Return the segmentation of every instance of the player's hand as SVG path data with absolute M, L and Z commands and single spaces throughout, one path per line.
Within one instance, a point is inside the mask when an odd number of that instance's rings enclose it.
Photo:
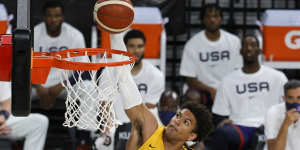
M 228 125 L 232 125 L 233 123 L 233 121 L 228 119 L 226 119 L 224 120 L 218 124 L 217 128 L 221 127 L 227 124 Z
M 296 109 L 293 109 L 289 110 L 286 114 L 284 122 L 285 125 L 289 126 L 299 120 L 300 116 L 300 115 L 297 111 L 296 113 Z
M 11 132 L 11 128 L 8 128 L 6 125 L 6 120 L 4 115 L 0 115 L 0 137 L 2 135 L 6 135 L 10 133 Z

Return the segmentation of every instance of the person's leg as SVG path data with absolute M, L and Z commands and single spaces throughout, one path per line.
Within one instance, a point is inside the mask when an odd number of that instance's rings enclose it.
M 248 148 L 250 145 L 252 141 L 251 140 L 253 139 L 253 135 L 254 136 L 257 129 L 258 128 L 253 127 L 237 126 L 236 126 L 242 133 L 244 137 L 245 145 L 244 143 L 243 149 Z
M 48 127 L 49 121 L 47 117 L 43 115 L 39 114 L 31 114 L 27 117 L 17 117 L 11 116 L 7 121 L 7 126 L 11 128 L 12 132 L 6 136 L 13 139 L 16 139 L 25 138 L 24 146 L 24 150 L 43 150 L 46 138 Z
M 232 125 L 224 125 L 224 126 L 217 128 L 210 138 L 210 139 L 206 146 L 209 150 L 239 150 L 239 148 L 242 143 L 243 146 L 243 136 L 241 136 L 241 132 L 240 132 Z

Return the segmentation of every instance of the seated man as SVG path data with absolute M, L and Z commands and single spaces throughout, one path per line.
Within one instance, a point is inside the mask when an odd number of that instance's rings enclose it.
M 130 119 L 132 127 L 129 141 L 125 149 L 132 150 L 148 150 L 149 148 L 154 149 L 152 148 L 163 150 L 161 149 L 170 150 L 185 150 L 189 149 L 185 146 L 185 141 L 199 140 L 205 137 L 212 131 L 213 127 L 211 115 L 207 109 L 203 106 L 199 104 L 190 103 L 184 104 L 181 108 L 177 113 L 171 120 L 167 127 L 160 126 L 155 118 L 152 113 L 148 110 L 143 102 L 142 98 L 134 81 L 129 70 L 128 66 L 124 66 L 117 69 L 116 71 L 121 74 L 119 81 L 119 90 L 122 97 L 123 106 L 127 115 Z M 111 37 L 112 49 L 126 49 L 126 48 L 119 34 L 112 34 Z
M 151 113 L 152 112 L 159 124 L 160 125 L 162 125 L 167 126 L 170 121 L 174 115 L 175 115 L 177 110 L 179 107 L 179 97 L 177 93 L 175 91 L 171 90 L 167 90 L 163 92 L 157 105 L 158 106 L 153 109 L 150 109 Z
M 46 138 L 48 127 L 49 122 L 47 117 L 43 115 L 39 114 L 30 114 L 29 116 L 25 117 L 15 117 L 11 115 L 11 90 L 10 83 L 8 82 L 2 82 L 1 80 L 0 85 L 0 138 L 3 137 L 11 139 L 20 139 L 25 138 L 24 146 L 23 150 L 43 150 Z
M 183 101 L 190 100 L 194 101 L 196 103 L 202 104 L 206 105 L 207 103 L 206 98 L 203 98 L 203 96 L 206 96 L 198 90 L 197 89 L 189 88 L 185 93 L 183 96 Z
M 265 133 L 267 140 L 268 150 L 298 150 L 300 147 L 300 120 L 299 122 L 300 115 L 300 80 L 292 80 L 284 85 L 285 96 L 284 97 L 285 103 L 281 103 L 273 106 L 268 110 L 265 121 Z
M 216 99 L 212 110 L 215 115 L 216 120 L 215 121 L 219 126 L 212 136 L 212 141 L 207 146 L 212 150 L 236 150 L 245 148 L 250 144 L 256 130 L 260 126 L 264 123 L 264 117 L 268 109 L 272 106 L 281 102 L 282 102 L 283 90 L 283 85 L 287 82 L 287 78 L 283 73 L 268 67 L 259 64 L 258 57 L 260 53 L 259 44 L 255 36 L 247 35 L 242 39 L 242 47 L 240 51 L 243 59 L 243 67 L 224 77 L 217 91 Z M 219 121 L 224 119 L 224 121 Z

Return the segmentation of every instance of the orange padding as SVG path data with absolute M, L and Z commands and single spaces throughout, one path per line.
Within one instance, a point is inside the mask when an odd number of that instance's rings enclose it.
M 7 30 L 8 26 L 8 21 L 6 20 L 0 20 L 0 34 L 5 34 Z
M 141 30 L 145 35 L 146 39 L 145 52 L 144 57 L 147 58 L 159 58 L 160 56 L 161 37 L 161 34 L 163 29 L 163 25 L 159 24 L 134 24 L 129 28 Z M 101 47 L 104 48 L 110 48 L 110 44 L 109 33 L 102 31 L 101 34 Z
M 294 32 L 292 31 L 300 32 L 300 27 L 292 26 L 264 26 L 263 31 L 263 44 L 264 42 L 263 48 L 264 56 L 265 54 L 267 60 L 270 60 L 272 56 L 272 60 L 279 61 L 299 61 L 300 59 L 300 41 L 299 43 L 300 38 L 300 34 L 295 34 L 291 36 L 288 36 L 288 32 L 290 34 Z M 290 45 L 294 45 L 296 48 L 292 49 Z

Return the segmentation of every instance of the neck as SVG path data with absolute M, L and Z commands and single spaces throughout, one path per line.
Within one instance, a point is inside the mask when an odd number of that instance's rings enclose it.
M 168 139 L 164 132 L 163 136 L 163 140 L 164 148 L 166 150 L 182 150 L 183 144 L 184 146 L 185 141 L 180 141 L 172 140 Z
M 51 37 L 56 37 L 60 35 L 61 31 L 61 29 L 59 29 L 55 31 L 51 31 L 47 30 L 47 34 Z
M 205 30 L 205 34 L 207 38 L 211 41 L 217 41 L 220 37 L 220 30 L 219 29 L 214 32 L 211 32 L 207 30 Z
M 141 70 L 142 68 L 142 60 L 139 64 L 135 64 L 131 71 L 132 76 L 133 75 L 137 75 Z
M 259 65 L 258 61 L 256 61 L 252 63 L 246 63 L 245 61 L 242 69 L 244 73 L 255 73 L 260 69 L 260 65 Z

